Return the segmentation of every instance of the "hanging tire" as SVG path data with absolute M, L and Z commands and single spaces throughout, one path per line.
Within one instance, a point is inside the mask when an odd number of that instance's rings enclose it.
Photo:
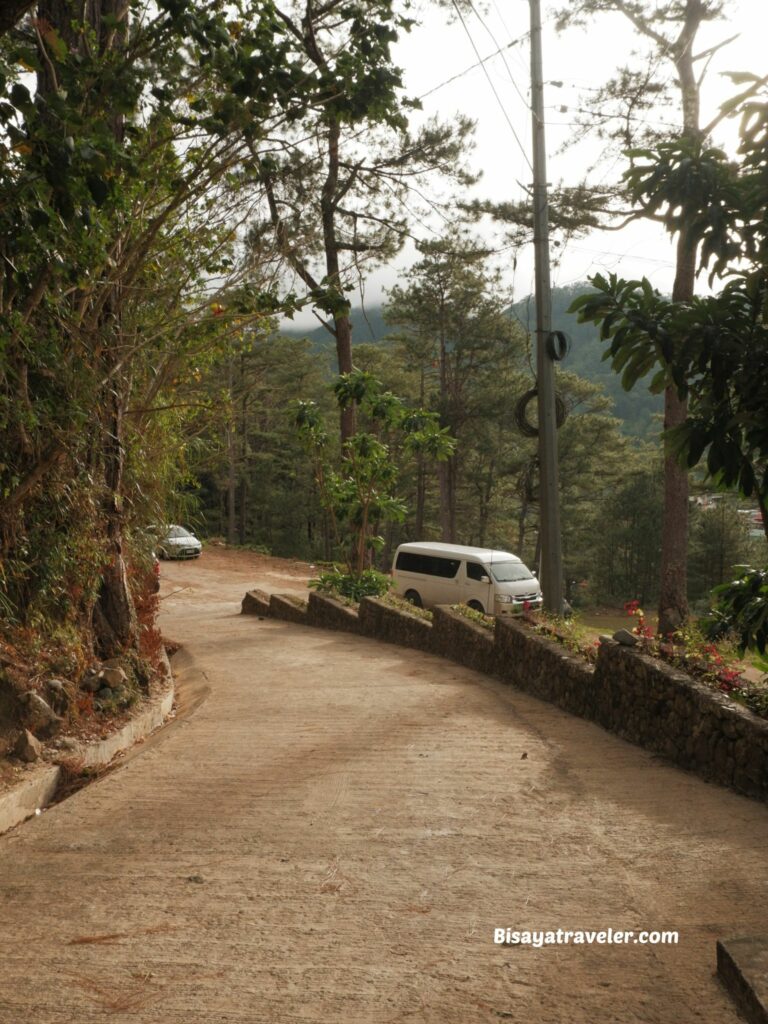
M 422 608 L 423 604 L 421 598 L 418 592 L 414 590 L 407 590 L 404 595 L 404 599 L 416 607 Z
M 514 408 L 514 414 L 515 422 L 519 430 L 524 436 L 532 438 L 538 437 L 538 426 L 531 423 L 527 418 L 527 406 L 538 397 L 538 390 L 534 387 L 525 392 L 518 400 Z M 557 430 L 563 425 L 567 417 L 568 411 L 565 401 L 560 394 L 555 393 L 555 414 Z

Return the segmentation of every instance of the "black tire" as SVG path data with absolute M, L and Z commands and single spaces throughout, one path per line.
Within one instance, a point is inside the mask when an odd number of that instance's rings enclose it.
M 475 600 L 468 601 L 468 607 L 471 609 L 481 613 L 481 614 L 485 614 L 485 610 L 483 606 L 479 601 Z
M 404 595 L 405 600 L 412 604 L 416 607 L 423 607 L 422 601 L 419 593 L 414 590 L 407 590 Z

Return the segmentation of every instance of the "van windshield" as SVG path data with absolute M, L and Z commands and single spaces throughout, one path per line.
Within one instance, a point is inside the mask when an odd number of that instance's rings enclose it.
M 521 562 L 502 562 L 495 563 L 490 566 L 493 577 L 498 582 L 513 582 L 532 579 L 535 578 L 529 569 Z

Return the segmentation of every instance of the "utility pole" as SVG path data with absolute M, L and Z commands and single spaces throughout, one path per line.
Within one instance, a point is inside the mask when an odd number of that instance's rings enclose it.
M 548 345 L 551 332 L 551 296 L 549 246 L 548 197 L 544 113 L 540 0 L 530 0 L 532 117 L 533 137 L 533 206 L 535 270 L 536 328 L 538 422 L 538 447 L 540 470 L 540 492 L 541 584 L 544 597 L 544 607 L 553 614 L 562 615 L 564 599 L 559 500 L 559 485 L 555 396 L 555 367 Z

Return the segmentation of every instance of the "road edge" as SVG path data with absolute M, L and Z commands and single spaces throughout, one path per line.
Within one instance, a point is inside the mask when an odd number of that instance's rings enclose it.
M 172 712 L 176 695 L 175 681 L 167 653 L 163 650 L 161 664 L 165 670 L 162 690 L 150 698 L 138 713 L 115 732 L 106 738 L 89 743 L 83 743 L 66 752 L 67 760 L 77 761 L 84 767 L 105 767 L 118 755 L 126 751 L 158 729 L 165 723 Z M 0 836 L 35 815 L 53 801 L 60 781 L 61 767 L 55 764 L 38 766 L 24 779 L 0 796 Z

